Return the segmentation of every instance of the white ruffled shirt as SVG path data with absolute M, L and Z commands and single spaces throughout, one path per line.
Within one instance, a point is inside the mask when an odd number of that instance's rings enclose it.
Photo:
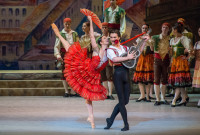
M 177 45 L 180 41 L 181 43 L 184 47 L 185 48 L 189 50 L 191 50 L 191 40 L 185 36 L 181 36 L 175 43 L 175 38 L 172 38 L 170 41 L 170 45 L 172 46 Z
M 117 56 L 113 50 L 111 49 L 107 49 L 107 55 L 108 59 L 112 60 L 113 58 L 118 57 L 121 55 L 122 54 L 126 52 L 126 51 L 122 45 L 120 45 L 121 49 L 121 50 L 114 46 L 110 45 L 109 48 L 113 48 L 118 52 L 119 56 Z M 128 46 L 127 49 L 128 50 L 129 50 Z

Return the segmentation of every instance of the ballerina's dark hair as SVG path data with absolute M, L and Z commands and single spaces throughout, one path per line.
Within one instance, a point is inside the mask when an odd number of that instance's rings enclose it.
M 84 22 L 88 28 L 90 26 L 90 22 Z
M 176 29 L 178 33 L 182 33 L 184 29 L 183 24 L 180 22 L 178 22 L 174 24 L 173 29 Z

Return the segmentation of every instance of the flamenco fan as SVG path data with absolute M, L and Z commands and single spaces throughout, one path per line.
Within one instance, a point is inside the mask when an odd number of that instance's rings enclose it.
M 80 9 L 80 12 L 87 16 L 91 16 L 92 21 L 101 29 L 102 29 L 102 25 L 100 20 L 96 14 L 91 11 L 87 9 Z

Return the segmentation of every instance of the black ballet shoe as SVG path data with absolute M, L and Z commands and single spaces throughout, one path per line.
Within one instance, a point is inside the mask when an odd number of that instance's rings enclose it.
M 156 99 L 156 98 L 149 96 L 149 99 Z
M 149 100 L 146 100 L 146 102 L 151 102 L 150 98 Z
M 121 131 L 125 131 L 129 130 L 129 125 L 126 125 L 125 127 L 121 129 Z
M 106 118 L 107 126 L 103 129 L 110 129 L 110 127 L 111 127 L 113 123 L 110 119 L 111 118 Z
M 186 100 L 186 102 L 189 102 L 189 97 L 187 97 Z
M 174 97 L 174 94 L 169 94 L 164 97 Z
M 181 103 L 182 98 L 183 97 L 180 97 L 175 101 L 179 103 L 180 101 Z
M 182 106 L 182 105 L 186 106 L 187 102 L 183 102 L 176 105 L 177 106 Z
M 162 104 L 169 105 L 169 102 L 166 100 L 162 101 L 159 103 Z
M 111 95 L 112 96 L 107 96 L 107 99 L 114 100 L 116 99 Z
M 76 94 L 71 94 L 71 97 L 80 97 L 80 94 L 79 96 L 76 92 Z
M 62 96 L 65 97 L 71 97 L 71 94 L 66 93 Z
M 160 104 L 159 100 L 158 102 L 157 100 L 154 105 L 155 106 L 159 106 Z
M 145 97 L 141 99 L 137 99 L 136 102 L 146 101 L 146 97 Z

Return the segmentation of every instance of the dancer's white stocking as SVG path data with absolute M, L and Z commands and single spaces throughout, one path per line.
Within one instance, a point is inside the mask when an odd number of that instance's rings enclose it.
M 163 85 L 162 83 L 161 88 L 161 101 L 165 101 L 165 97 L 166 89 L 166 85 Z
M 66 93 L 70 94 L 68 89 L 68 85 L 66 81 L 64 80 L 62 80 L 63 85 L 65 90 L 65 94 Z
M 108 84 L 109 96 L 113 95 L 112 94 L 113 86 L 114 86 L 112 81 L 108 81 Z
M 172 100 L 172 104 L 175 105 L 176 103 L 177 98 L 178 99 L 180 93 L 180 89 L 182 88 L 176 88 L 175 91 L 174 99 Z
M 145 86 L 146 88 L 146 99 L 149 100 L 149 94 L 151 85 L 149 84 Z
M 156 101 L 160 101 L 160 85 L 154 85 L 154 89 L 156 97 Z

